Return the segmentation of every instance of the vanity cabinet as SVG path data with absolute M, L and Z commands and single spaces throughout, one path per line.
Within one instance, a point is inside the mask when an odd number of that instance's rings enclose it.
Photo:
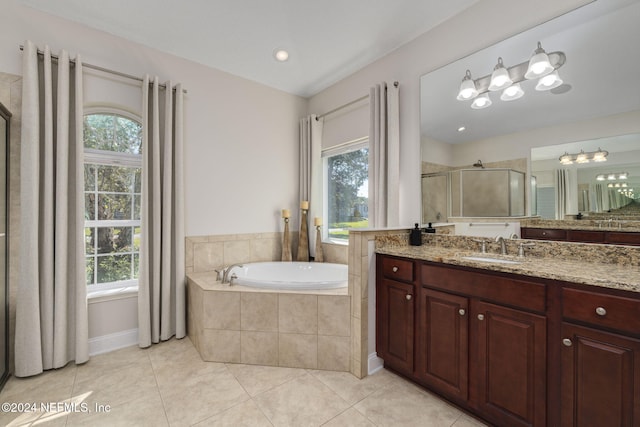
M 387 367 L 400 373 L 496 426 L 640 426 L 640 293 L 491 271 L 480 269 L 377 254 L 377 351 Z
M 417 353 L 417 378 L 436 391 L 474 409 L 480 415 L 498 425 L 521 426 L 543 426 L 546 422 L 546 320 L 544 314 L 546 303 L 546 288 L 544 284 L 498 275 L 470 271 L 423 262 L 421 266 L 421 284 L 419 304 L 419 323 L 416 329 Z
M 378 355 L 384 359 L 386 364 L 401 373 L 411 375 L 414 369 L 414 357 L 415 277 L 415 262 L 411 260 L 406 260 L 393 257 L 377 257 L 377 271 L 382 273 L 376 284 L 376 303 L 377 317 L 376 342 Z
M 605 230 L 583 230 L 561 229 L 541 228 L 521 227 L 521 238 L 527 239 L 565 241 L 589 243 L 597 243 L 623 245 L 640 245 L 640 232 L 632 232 Z
M 587 291 L 581 289 L 563 288 L 561 369 L 562 375 L 561 390 L 561 417 L 563 426 L 605 425 L 626 426 L 640 426 L 640 301 L 636 299 Z

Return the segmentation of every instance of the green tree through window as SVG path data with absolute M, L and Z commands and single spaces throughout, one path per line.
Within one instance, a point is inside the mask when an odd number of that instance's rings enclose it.
M 326 165 L 327 181 L 329 235 L 330 239 L 348 239 L 348 228 L 359 228 L 368 226 L 368 198 L 366 186 L 368 182 L 368 148 L 363 148 L 352 151 L 328 157 Z
M 94 289 L 100 289 L 127 286 L 137 283 L 140 245 L 141 155 L 142 126 L 136 121 L 121 115 L 109 113 L 87 114 L 84 119 L 85 165 L 84 169 L 85 191 L 85 239 L 87 284 Z

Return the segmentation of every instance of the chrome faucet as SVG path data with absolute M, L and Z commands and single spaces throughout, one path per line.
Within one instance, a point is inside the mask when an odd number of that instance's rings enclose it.
M 496 242 L 500 244 L 500 248 L 502 256 L 507 254 L 507 250 L 505 241 L 503 237 L 502 236 L 498 236 L 496 239 Z
M 230 278 L 230 274 L 233 268 L 238 267 L 242 269 L 243 265 L 238 263 L 237 264 L 233 264 L 226 268 L 224 271 L 221 283 L 224 284 L 228 283 L 231 284 L 231 280 L 236 277 L 233 276 L 233 274 Z

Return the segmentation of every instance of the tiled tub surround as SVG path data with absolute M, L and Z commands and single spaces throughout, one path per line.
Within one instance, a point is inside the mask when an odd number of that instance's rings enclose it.
M 376 252 L 455 265 L 459 265 L 530 276 L 630 291 L 640 292 L 640 249 L 636 247 L 550 241 L 533 241 L 535 246 L 526 250 L 525 258 L 512 255 L 500 256 L 498 243 L 493 242 L 487 243 L 487 254 L 478 253 L 478 245 L 472 238 L 463 236 L 424 236 L 424 246 L 414 247 L 406 245 L 406 235 L 376 237 Z M 467 256 L 502 258 L 519 262 L 515 264 L 491 263 L 463 259 Z M 517 246 L 522 240 L 507 240 L 507 253 L 517 254 Z
M 283 235 L 280 231 L 279 232 L 261 233 L 197 236 L 187 236 L 185 243 L 185 265 L 187 273 L 196 272 L 210 272 L 235 263 L 242 263 L 268 261 L 281 261 Z M 323 249 L 325 262 L 347 264 L 347 245 L 323 243 Z M 297 247 L 297 232 L 292 232 L 291 237 L 294 260 Z
M 236 285 L 221 285 L 212 272 L 188 274 L 188 296 L 189 336 L 203 359 L 207 361 L 342 371 L 349 371 L 351 341 L 349 316 L 350 298 L 346 288 L 321 291 L 294 291 L 257 289 Z

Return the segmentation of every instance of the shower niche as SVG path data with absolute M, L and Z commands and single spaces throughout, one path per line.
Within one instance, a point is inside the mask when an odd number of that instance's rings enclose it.
M 450 217 L 516 217 L 525 215 L 525 173 L 513 169 L 493 168 L 473 169 L 461 169 L 435 174 L 426 174 L 422 176 L 423 207 L 423 222 L 434 222 L 445 221 Z M 425 205 L 430 209 L 424 209 Z

